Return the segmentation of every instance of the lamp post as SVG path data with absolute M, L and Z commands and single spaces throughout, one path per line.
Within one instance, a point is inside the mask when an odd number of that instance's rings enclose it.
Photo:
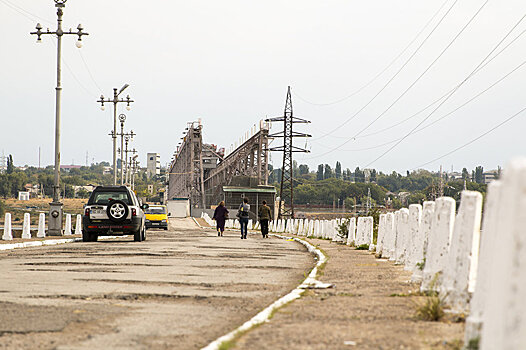
M 121 162 L 121 179 L 120 184 L 123 185 L 124 183 L 124 165 L 126 162 L 126 157 L 124 154 L 124 138 L 127 136 L 132 139 L 136 135 L 133 131 L 132 129 L 130 133 L 124 133 L 124 123 L 126 119 L 126 115 L 124 114 L 119 114 L 119 119 L 121 127 L 121 132 L 118 134 L 121 138 L 120 156 Z M 127 145 L 128 141 L 126 141 L 126 148 L 127 150 Z
M 53 192 L 53 201 L 50 205 L 50 213 L 48 227 L 48 235 L 62 235 L 63 203 L 60 202 L 60 136 L 61 114 L 61 94 L 62 90 L 61 81 L 61 59 L 62 51 L 61 46 L 62 40 L 62 36 L 71 34 L 79 36 L 76 45 L 78 48 L 82 48 L 82 36 L 90 34 L 84 32 L 81 24 L 78 25 L 77 32 L 72 32 L 71 28 L 68 32 L 63 31 L 62 26 L 63 9 L 67 0 L 54 0 L 57 11 L 57 27 L 56 31 L 52 32 L 48 29 L 44 32 L 40 23 L 37 23 L 35 32 L 31 32 L 32 35 L 37 35 L 37 43 L 41 43 L 41 35 L 56 35 L 58 43 L 57 46 L 57 74 L 56 99 L 55 126 L 55 166 Z
M 130 111 L 130 103 L 135 101 L 131 100 L 129 95 L 124 99 L 119 99 L 119 95 L 130 85 L 126 84 L 119 90 L 116 88 L 113 89 L 113 99 L 105 99 L 102 94 L 100 98 L 97 102 L 101 103 L 101 110 L 105 110 L 104 103 L 114 103 L 114 125 L 112 137 L 113 139 L 113 167 L 114 185 L 118 184 L 117 183 L 117 122 L 117 104 L 125 102 L 127 104 L 126 109 Z
M 132 162 L 133 156 L 130 156 L 127 161 L 126 180 L 127 185 L 131 186 L 131 182 L 132 178 L 131 179 L 132 167 Z M 137 152 L 135 149 L 127 151 L 127 153 L 131 153 L 133 155 L 137 153 Z

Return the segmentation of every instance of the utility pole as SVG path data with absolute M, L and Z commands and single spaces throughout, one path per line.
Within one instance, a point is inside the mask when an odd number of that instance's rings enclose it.
M 284 138 L 283 146 L 271 148 L 270 151 L 278 151 L 283 153 L 283 162 L 281 174 L 280 197 L 278 216 L 278 220 L 284 217 L 294 218 L 294 205 L 293 186 L 294 182 L 293 165 L 293 161 L 292 154 L 296 152 L 309 153 L 308 150 L 293 146 L 293 137 L 311 137 L 311 135 L 293 131 L 293 123 L 310 123 L 310 121 L 298 118 L 293 116 L 293 111 L 291 93 L 291 88 L 288 86 L 284 115 L 281 117 L 266 119 L 265 121 L 283 122 L 284 126 L 284 131 L 269 135 L 269 138 Z M 289 203 L 289 208 L 284 207 Z
M 443 197 L 444 193 L 444 186 L 443 175 L 442 166 L 440 166 L 440 174 L 439 191 L 438 196 L 441 197 Z
M 124 138 L 127 136 L 131 138 L 132 139 L 137 134 L 135 134 L 132 129 L 131 133 L 124 133 L 124 124 L 126 119 L 126 115 L 124 114 L 120 114 L 119 117 L 120 124 L 121 128 L 121 132 L 117 135 L 121 137 L 120 157 L 121 163 L 121 173 L 120 175 L 121 179 L 120 184 L 123 185 L 124 183 L 124 165 L 126 161 L 124 160 L 126 159 L 124 153 Z
M 113 89 L 113 99 L 105 99 L 102 94 L 100 98 L 97 102 L 101 103 L 101 110 L 105 110 L 104 103 L 113 103 L 114 107 L 113 111 L 114 116 L 113 120 L 114 124 L 112 135 L 113 141 L 113 169 L 114 185 L 117 185 L 117 103 L 127 103 L 126 109 L 131 110 L 130 103 L 135 102 L 131 99 L 129 95 L 124 99 L 119 99 L 119 95 L 130 85 L 126 84 L 119 90 L 116 88 Z
M 67 35 L 77 35 L 78 39 L 76 46 L 82 48 L 82 36 L 90 34 L 84 32 L 81 24 L 78 25 L 77 32 L 72 32 L 71 28 L 67 33 L 62 28 L 63 7 L 64 9 L 67 0 L 55 0 L 55 6 L 57 9 L 57 28 L 55 32 L 47 31 L 43 33 L 41 24 L 37 23 L 36 27 L 37 31 L 29 33 L 37 36 L 37 43 L 41 43 L 41 35 L 57 35 L 57 72 L 56 99 L 55 124 L 55 165 L 54 174 L 53 201 L 50 205 L 50 213 L 48 227 L 48 234 L 53 236 L 62 235 L 63 204 L 60 200 L 60 136 L 61 114 L 61 95 L 62 89 L 61 82 L 62 42 L 62 36 Z

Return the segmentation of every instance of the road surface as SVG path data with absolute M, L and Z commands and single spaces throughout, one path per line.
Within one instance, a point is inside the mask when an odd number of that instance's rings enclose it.
M 227 232 L 225 237 L 217 237 L 212 230 L 201 230 L 189 219 L 171 220 L 169 231 L 148 231 L 146 242 L 136 242 L 130 237 L 92 243 L 77 243 L 0 252 L 0 348 L 21 349 L 197 349 L 240 325 L 266 306 L 298 285 L 314 264 L 313 258 L 299 243 L 273 238 L 263 240 L 260 235 L 249 235 L 249 239 L 241 240 L 237 232 Z

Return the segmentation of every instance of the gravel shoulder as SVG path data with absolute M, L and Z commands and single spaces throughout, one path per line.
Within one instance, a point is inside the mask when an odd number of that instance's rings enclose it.
M 415 306 L 423 301 L 425 297 L 407 296 L 410 292 L 418 291 L 418 285 L 408 282 L 411 275 L 400 266 L 396 266 L 391 262 L 377 259 L 367 251 L 359 250 L 324 240 L 308 239 L 313 245 L 318 246 L 330 257 L 318 280 L 334 284 L 334 288 L 322 290 L 309 290 L 299 299 L 277 311 L 270 321 L 254 329 L 240 337 L 232 348 L 237 349 L 411 349 L 457 349 L 463 336 L 464 324 L 450 321 L 438 322 L 429 322 L 418 320 L 414 317 Z

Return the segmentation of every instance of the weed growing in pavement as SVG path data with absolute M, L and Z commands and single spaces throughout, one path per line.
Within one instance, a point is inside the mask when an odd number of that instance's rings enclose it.
M 470 339 L 466 347 L 466 350 L 479 350 L 480 337 L 478 337 Z
M 417 268 L 422 271 L 423 271 L 423 270 L 425 266 L 426 258 L 424 257 L 423 261 L 416 264 Z
M 356 250 L 369 250 L 369 245 L 367 244 L 363 244 L 357 247 L 356 246 Z
M 442 319 L 445 315 L 444 308 L 444 301 L 442 297 L 436 296 L 430 296 L 426 298 L 424 303 L 417 305 L 415 314 L 418 319 L 426 321 L 438 321 Z

